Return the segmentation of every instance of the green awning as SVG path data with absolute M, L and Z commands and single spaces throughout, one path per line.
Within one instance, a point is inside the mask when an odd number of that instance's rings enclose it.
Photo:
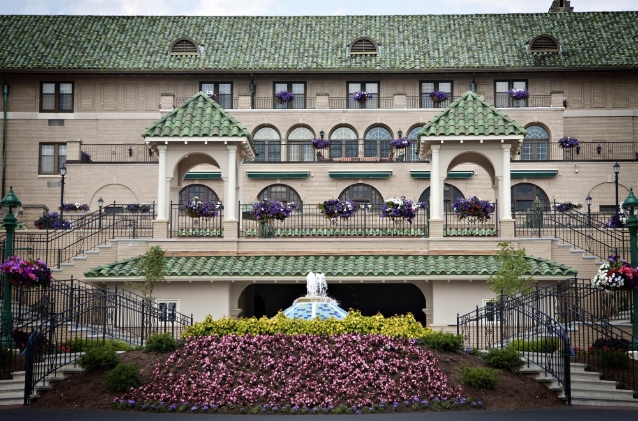
M 558 170 L 530 170 L 511 170 L 511 179 L 530 178 L 549 178 L 556 177 L 558 173 Z
M 221 173 L 217 172 L 213 173 L 209 172 L 190 172 L 186 174 L 185 179 L 221 179 Z
M 447 174 L 447 178 L 457 179 L 464 178 L 470 178 L 474 175 L 474 171 L 452 171 Z M 430 176 L 431 171 L 410 171 L 411 178 L 424 179 L 430 179 L 431 175 Z
M 309 177 L 309 171 L 247 171 L 248 178 L 255 179 L 305 179 Z
M 387 179 L 392 175 L 392 171 L 367 171 L 329 171 L 329 178 L 340 179 Z

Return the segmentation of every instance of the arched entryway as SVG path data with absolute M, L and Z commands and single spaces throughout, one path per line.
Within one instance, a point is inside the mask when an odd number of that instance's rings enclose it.
M 328 295 L 338 301 L 340 306 L 346 310 L 351 308 L 360 311 L 365 316 L 371 316 L 380 313 L 386 317 L 410 313 L 424 325 L 426 321 L 423 311 L 426 307 L 426 301 L 424 295 L 418 287 L 410 283 L 390 283 L 376 284 L 345 283 L 341 284 L 328 284 Z M 306 286 L 302 284 L 250 284 L 242 293 L 239 300 L 242 311 L 241 317 L 273 317 L 279 310 L 283 310 L 292 305 L 294 300 L 306 294 Z

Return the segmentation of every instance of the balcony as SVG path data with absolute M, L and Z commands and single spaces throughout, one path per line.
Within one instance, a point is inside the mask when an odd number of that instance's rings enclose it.
M 129 163 L 133 164 L 142 163 L 158 163 L 158 156 L 146 144 L 82 144 L 80 147 L 80 162 L 85 163 Z
M 580 142 L 579 146 L 567 149 L 562 147 L 556 142 L 533 140 L 525 140 L 519 154 L 515 159 L 517 161 L 580 161 L 585 162 L 608 161 L 632 161 L 638 159 L 636 153 L 638 150 L 638 142 L 608 142 L 602 141 L 584 142 Z

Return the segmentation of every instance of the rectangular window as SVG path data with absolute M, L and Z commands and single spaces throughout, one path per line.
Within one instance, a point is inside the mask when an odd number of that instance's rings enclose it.
M 254 162 L 277 162 L 281 161 L 281 141 L 269 140 L 271 141 L 254 141 L 255 147 L 257 150 L 258 154 L 255 158 Z
M 288 144 L 288 162 L 311 162 L 315 160 L 314 148 L 307 142 L 292 142 Z
M 228 83 L 200 82 L 200 90 L 203 92 L 207 92 L 212 91 L 216 96 L 215 100 L 222 108 L 227 109 L 233 109 L 232 87 L 232 83 Z
M 374 109 L 379 109 L 379 82 L 347 82 L 348 99 L 347 97 L 348 104 L 348 108 L 353 109 L 365 108 Z M 372 95 L 373 99 L 367 99 L 363 101 L 355 101 L 351 96 L 358 91 L 365 91 Z
M 452 81 L 421 81 L 420 85 L 421 97 L 421 108 L 445 108 L 453 101 L 452 90 L 453 85 Z M 434 101 L 430 95 L 431 92 L 440 91 L 447 93 L 448 95 L 448 99 L 444 101 L 438 102 Z
M 524 140 L 521 154 L 522 160 L 548 160 L 548 141 Z
M 373 140 L 365 139 L 364 142 L 364 157 L 376 157 L 385 158 L 389 157 L 390 152 L 392 148 L 389 140 Z
M 73 93 L 74 87 L 73 82 L 41 82 L 40 108 L 40 112 L 73 112 Z
M 176 320 L 176 313 L 179 312 L 179 300 L 165 299 L 157 299 L 156 301 L 159 314 L 159 320 L 162 321 L 172 322 Z
M 67 154 L 67 144 L 40 144 L 40 150 L 39 155 L 40 163 L 39 167 L 40 169 L 39 174 L 59 174 L 61 167 L 65 166 Z
M 283 82 L 275 82 L 273 95 L 274 101 L 274 109 L 306 109 L 306 99 L 305 92 L 306 84 L 302 82 L 291 83 Z M 283 91 L 293 93 L 293 99 L 287 102 L 281 102 L 276 96 L 277 93 Z
M 495 105 L 497 108 L 520 107 L 527 107 L 527 99 L 519 100 L 513 100 L 509 95 L 509 90 L 514 89 L 527 89 L 527 81 L 523 80 L 509 80 L 505 81 L 495 81 Z

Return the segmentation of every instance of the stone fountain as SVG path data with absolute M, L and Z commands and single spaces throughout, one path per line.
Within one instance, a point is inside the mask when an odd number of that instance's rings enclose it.
M 327 296 L 327 283 L 324 274 L 309 272 L 306 278 L 307 285 L 307 293 L 305 297 L 300 297 L 293 302 L 292 306 L 283 311 L 284 315 L 290 318 L 310 320 L 317 318 L 324 320 L 330 318 L 335 318 L 340 320 L 346 317 L 347 312 L 340 308 L 335 300 Z

